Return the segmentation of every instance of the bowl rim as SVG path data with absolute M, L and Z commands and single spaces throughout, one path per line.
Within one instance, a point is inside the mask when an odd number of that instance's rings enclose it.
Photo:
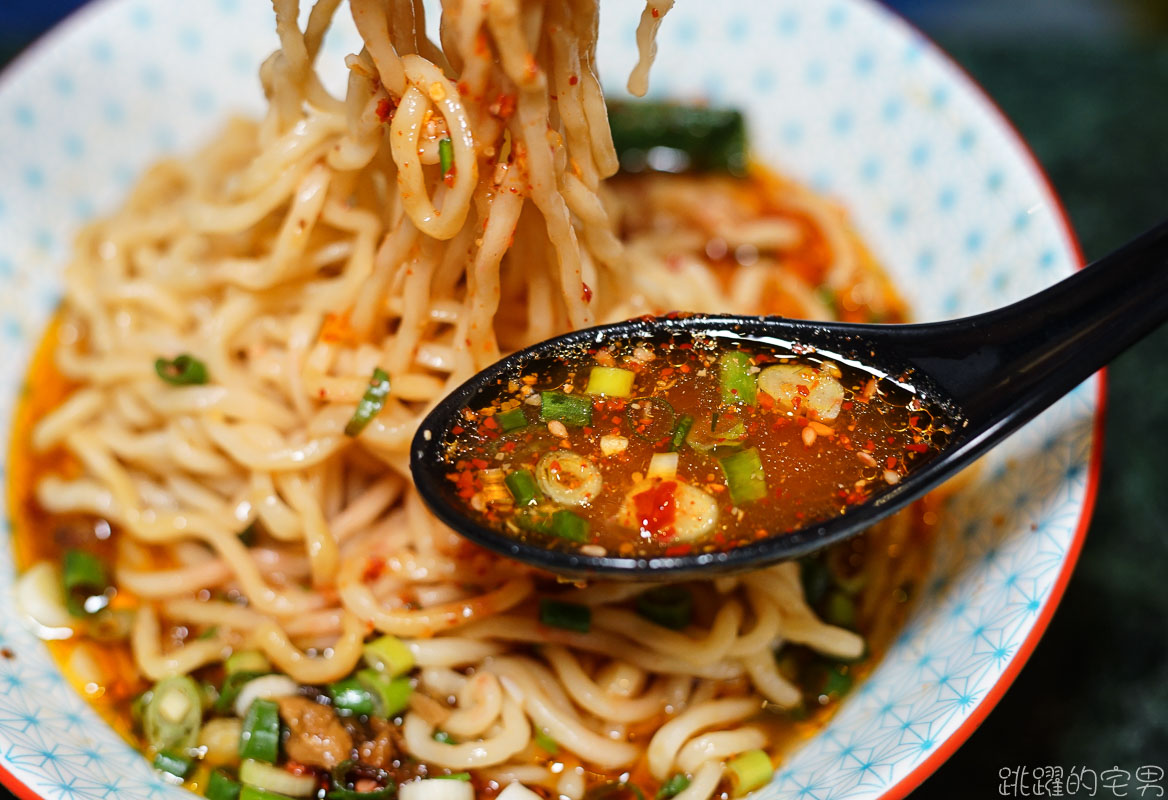
M 1050 593 L 1026 637 L 989 691 L 968 716 L 924 761 L 881 794 L 878 800 L 901 800 L 913 792 L 960 748 L 996 707 L 1023 669 L 1043 636 L 1060 604 L 1079 557 L 1094 514 L 1101 474 L 1107 404 L 1108 372 L 1104 367 L 1096 373 L 1095 407 L 1085 489 L 1076 529 Z M 1046 170 L 1030 145 L 1013 121 L 989 93 L 964 66 L 915 24 L 888 6 L 886 0 L 874 0 L 890 17 L 906 27 L 931 49 L 934 55 L 954 70 L 954 78 L 985 103 L 986 110 L 1025 158 L 1051 204 L 1065 241 L 1074 256 L 1080 271 L 1087 265 L 1086 257 L 1065 205 Z
M 1049 594 L 1025 638 L 990 689 L 959 726 L 928 757 L 880 795 L 878 800 L 901 800 L 913 792 L 960 748 L 996 707 L 1023 669 L 1046 631 L 1061 602 L 1080 555 L 1095 510 L 1101 474 L 1107 404 L 1108 372 L 1105 367 L 1089 379 L 1096 381 L 1095 402 L 1084 492 L 1076 528 Z M 986 112 L 1018 150 L 1048 201 L 1060 228 L 1063 240 L 1081 270 L 1086 264 L 1085 255 L 1065 205 L 1043 165 L 1026 139 L 997 102 L 969 71 L 930 36 L 883 0 L 852 0 L 874 6 L 893 24 L 901 25 L 922 42 L 931 55 L 953 70 L 953 77 L 972 96 L 981 101 Z M 10 79 L 28 63 L 35 61 L 54 39 L 83 24 L 92 16 L 100 15 L 113 0 L 89 0 L 37 35 L 0 70 L 0 85 Z M 0 754 L 0 786 L 22 800 L 50 800 L 32 790 L 7 769 L 4 759 Z

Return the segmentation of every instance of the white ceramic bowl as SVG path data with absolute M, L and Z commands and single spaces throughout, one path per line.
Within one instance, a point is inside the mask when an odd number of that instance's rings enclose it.
M 965 315 L 1015 300 L 1067 275 L 1080 262 L 1076 246 L 1056 199 L 1018 135 L 965 74 L 907 25 L 871 0 L 719 0 L 681 0 L 664 23 L 652 92 L 677 98 L 702 98 L 746 110 L 759 156 L 847 204 L 864 236 L 904 290 L 919 320 Z M 195 147 L 233 110 L 256 114 L 262 106 L 256 66 L 276 46 L 270 4 L 257 0 L 104 0 L 84 8 L 20 59 L 0 79 L 0 383 L 0 438 L 5 436 L 31 351 L 60 294 L 60 272 L 75 231 L 84 220 L 118 203 L 140 170 L 164 153 Z M 924 599 L 874 675 L 851 696 L 829 726 L 788 760 L 761 797 L 902 797 L 941 763 L 986 715 L 1024 663 L 1053 612 L 1083 539 L 1093 495 L 1099 447 L 1094 428 L 1102 379 L 1095 377 L 991 454 L 977 481 L 950 503 Z M 13 611 L 11 550 L 0 540 L 0 644 L 15 655 L 0 661 L 0 778 L 22 797 L 77 799 L 179 797 L 66 684 L 40 643 L 22 628 Z M 630 68 L 637 2 L 604 4 L 600 60 L 610 82 L 617 86 Z M 342 25 L 322 53 L 328 79 L 336 87 L 354 36 Z

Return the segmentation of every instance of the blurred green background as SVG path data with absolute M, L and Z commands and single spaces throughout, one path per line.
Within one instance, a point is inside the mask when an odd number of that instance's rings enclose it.
M 1141 794 L 1134 776 L 1142 766 L 1168 767 L 1168 472 L 1163 465 L 1168 435 L 1168 327 L 1120 358 L 1110 372 L 1104 466 L 1095 517 L 1077 570 L 1049 630 L 1013 687 L 963 748 L 919 788 L 913 797 L 981 800 L 999 795 L 999 770 L 1005 767 L 1089 767 L 1100 773 L 1115 766 L 1134 777 L 1113 791 L 1100 787 L 1094 797 L 1163 797 L 1153 788 Z M 1028 140 L 1066 204 L 1088 259 L 1095 259 L 1168 215 L 1168 0 L 901 0 L 890 3 L 943 46 L 980 81 Z M 80 3 L 75 0 L 0 0 L 0 65 Z

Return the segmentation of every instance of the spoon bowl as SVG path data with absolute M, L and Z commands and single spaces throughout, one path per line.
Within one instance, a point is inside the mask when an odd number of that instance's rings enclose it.
M 855 535 L 901 509 L 971 463 L 1168 318 L 1168 222 L 1050 288 L 1011 305 L 979 315 L 936 323 L 889 325 L 820 322 L 771 317 L 682 314 L 638 318 L 568 333 L 518 351 L 472 377 L 438 404 L 422 422 L 412 442 L 410 468 L 422 498 L 442 521 L 477 545 L 566 577 L 658 581 L 741 572 L 800 557 Z M 506 382 L 540 360 L 579 345 L 594 347 L 676 333 L 699 334 L 720 339 L 766 344 L 858 366 L 882 378 L 887 377 L 942 406 L 957 424 L 951 437 L 938 453 L 890 488 L 828 520 L 782 532 L 728 550 L 675 556 L 627 557 L 551 549 L 501 533 L 461 513 L 448 478 L 444 447 L 464 408 L 487 405 Z

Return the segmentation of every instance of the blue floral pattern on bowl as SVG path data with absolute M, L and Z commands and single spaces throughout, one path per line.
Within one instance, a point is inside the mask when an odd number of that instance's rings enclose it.
M 760 158 L 841 201 L 905 293 L 918 320 L 974 313 L 1020 298 L 1068 274 L 1078 264 L 1076 246 L 1053 194 L 1018 136 L 970 80 L 918 33 L 871 0 L 721 0 L 714 15 L 708 2 L 681 0 L 663 24 L 651 93 L 745 109 Z M 231 112 L 258 113 L 263 103 L 255 68 L 276 45 L 269 4 L 236 0 L 171 3 L 160 0 L 104 0 L 88 6 L 24 56 L 0 80 L 0 286 L 0 436 L 6 437 L 29 357 L 61 291 L 60 274 L 74 233 L 85 220 L 120 201 L 140 170 L 163 154 L 194 148 Z M 883 661 L 824 731 L 791 754 L 761 799 L 900 797 L 928 773 L 988 710 L 1040 635 L 1078 548 L 1090 503 L 1099 379 L 1090 380 L 995 451 L 945 511 L 940 545 L 923 600 Z M 186 793 L 167 784 L 90 709 L 12 612 L 12 549 L 0 541 L 0 645 L 15 655 L 0 661 L 0 772 L 52 800 L 179 797 Z M 610 80 L 628 74 L 639 3 L 604 3 L 599 58 Z M 355 36 L 342 24 L 327 39 L 323 57 L 326 83 L 338 87 Z M 0 540 L 7 539 L 10 524 L 0 509 Z

